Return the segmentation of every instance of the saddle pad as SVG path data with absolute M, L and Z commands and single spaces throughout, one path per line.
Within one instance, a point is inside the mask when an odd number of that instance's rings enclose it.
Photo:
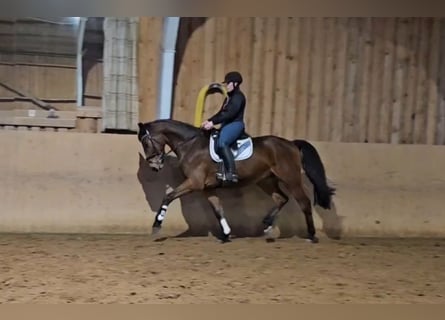
M 237 149 L 235 149 L 231 148 L 231 151 L 234 157 L 235 161 L 238 161 L 247 159 L 251 157 L 253 153 L 253 145 L 251 137 L 247 137 L 247 138 L 240 139 L 236 139 Z M 215 151 L 215 140 L 212 136 L 209 140 L 209 148 L 211 157 L 213 161 L 217 162 L 221 162 L 222 160 Z

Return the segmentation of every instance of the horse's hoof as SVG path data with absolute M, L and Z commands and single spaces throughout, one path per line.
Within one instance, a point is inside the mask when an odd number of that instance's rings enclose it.
M 319 239 L 315 236 L 314 236 L 311 238 L 306 239 L 307 241 L 314 244 L 319 243 Z
M 268 242 L 274 242 L 278 237 L 279 239 L 279 233 L 277 229 L 270 225 L 271 226 L 269 226 L 263 230 L 263 236 L 266 240 Z
M 266 227 L 263 231 L 265 235 L 269 235 L 273 229 L 274 228 L 270 225 Z
M 162 242 L 168 239 L 168 237 L 166 236 L 162 237 L 158 237 L 154 238 L 154 240 L 152 241 L 157 242 Z
M 152 227 L 152 231 L 151 235 L 154 236 L 158 235 L 160 233 L 161 229 L 161 227 Z
M 227 243 L 231 242 L 230 235 L 223 235 L 221 239 L 221 243 Z

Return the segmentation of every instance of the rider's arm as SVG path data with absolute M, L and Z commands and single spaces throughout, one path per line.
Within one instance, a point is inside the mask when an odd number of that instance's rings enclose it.
M 232 120 L 238 113 L 244 105 L 245 101 L 244 102 L 244 97 L 241 95 L 234 95 L 229 101 L 227 105 L 223 108 L 220 111 L 210 118 L 208 120 L 213 122 L 214 126 L 223 122 Z

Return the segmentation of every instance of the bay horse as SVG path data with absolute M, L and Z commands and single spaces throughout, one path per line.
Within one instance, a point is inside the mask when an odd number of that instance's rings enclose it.
M 279 186 L 280 182 L 284 184 L 292 197 L 296 200 L 305 216 L 307 231 L 307 239 L 312 243 L 318 243 L 312 213 L 311 202 L 304 190 L 301 172 L 302 166 L 301 151 L 304 147 L 316 164 L 312 165 L 307 161 L 309 178 L 314 185 L 314 193 L 315 201 L 324 208 L 329 209 L 331 198 L 335 190 L 327 185 L 324 173 L 324 169 L 316 151 L 310 149 L 310 145 L 304 144 L 305 140 L 296 140 L 292 141 L 273 135 L 251 137 L 253 150 L 250 156 L 241 161 L 236 161 L 239 180 L 236 186 L 241 187 L 250 184 L 257 184 L 263 191 L 271 196 L 275 204 L 273 208 L 266 213 L 263 221 L 265 234 L 272 230 L 275 219 L 282 208 L 288 201 L 289 197 Z M 158 171 L 162 169 L 165 155 L 166 144 L 177 156 L 179 165 L 186 179 L 172 191 L 165 195 L 155 217 L 152 227 L 152 234 L 159 232 L 166 215 L 169 204 L 175 199 L 195 191 L 201 191 L 206 196 L 221 227 L 223 235 L 222 242 L 230 241 L 231 229 L 225 217 L 223 207 L 214 189 L 225 187 L 217 177 L 218 165 L 211 156 L 209 142 L 211 138 L 211 133 L 187 123 L 171 119 L 163 119 L 139 124 L 138 139 L 142 146 L 145 154 L 145 159 L 153 170 Z

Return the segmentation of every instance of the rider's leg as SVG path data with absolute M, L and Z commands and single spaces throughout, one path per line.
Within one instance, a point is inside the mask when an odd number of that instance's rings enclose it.
M 227 172 L 226 178 L 233 182 L 238 182 L 238 177 L 236 173 L 236 168 L 235 163 L 232 152 L 230 149 L 230 147 L 242 133 L 244 129 L 244 124 L 241 122 L 234 122 L 226 125 L 222 127 L 219 137 L 218 144 L 218 148 L 219 154 L 223 161 Z

